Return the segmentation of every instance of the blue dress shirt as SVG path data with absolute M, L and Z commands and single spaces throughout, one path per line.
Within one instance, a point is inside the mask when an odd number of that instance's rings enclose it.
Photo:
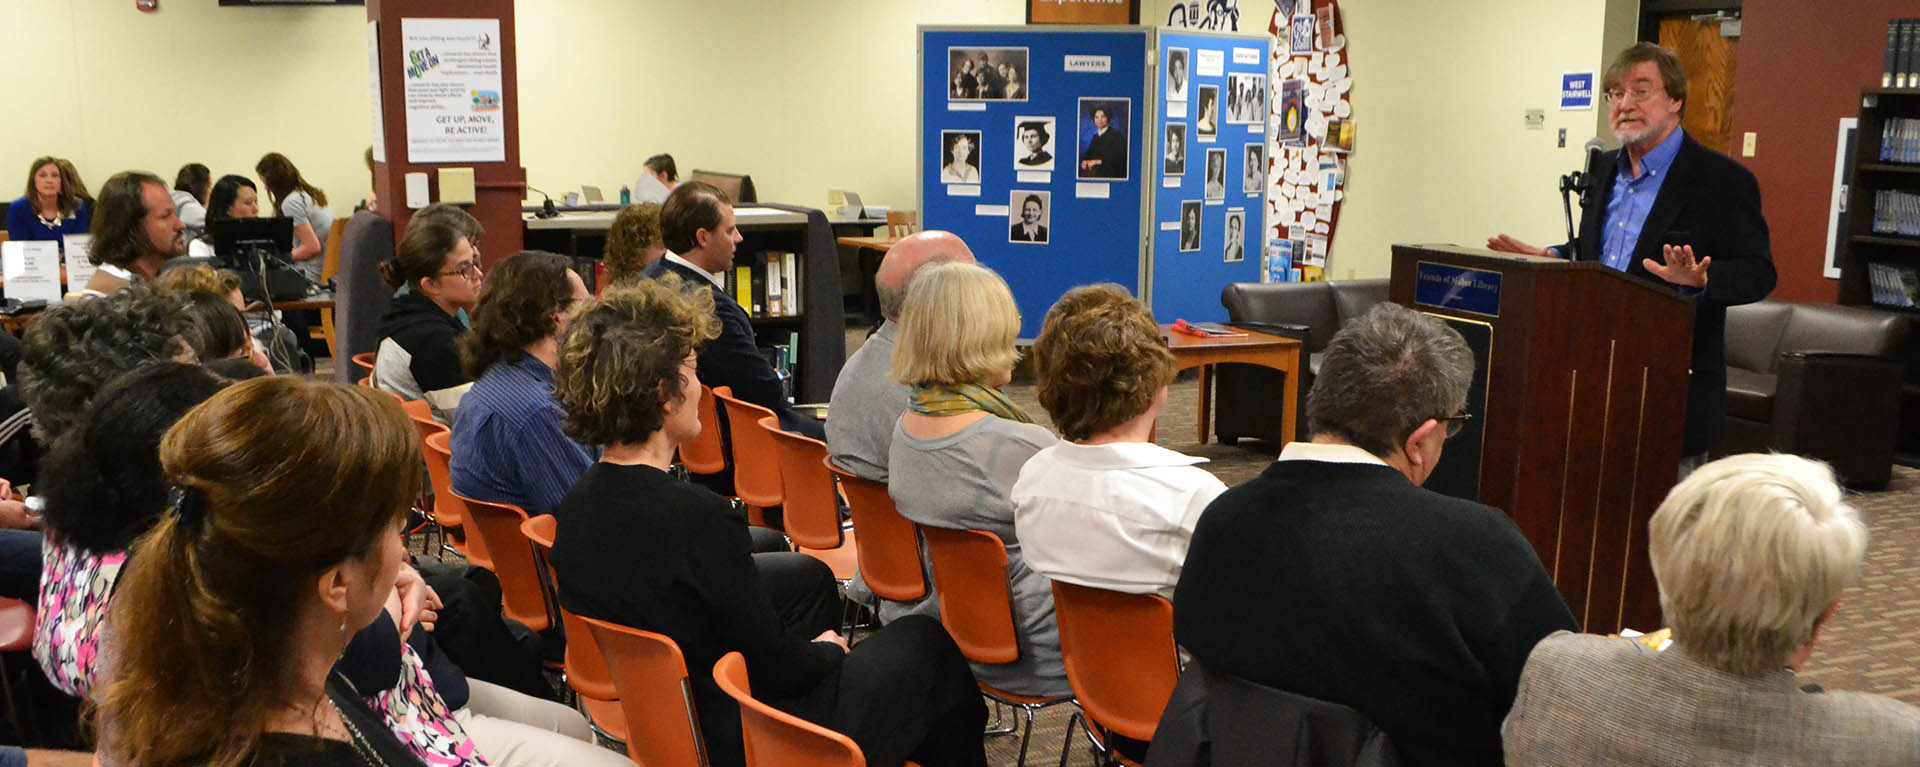
M 1624 147 L 1620 150 L 1611 194 L 1606 204 L 1604 225 L 1601 235 L 1601 262 L 1612 269 L 1628 271 L 1646 219 L 1683 141 L 1684 131 L 1676 127 L 1667 138 L 1640 159 L 1641 174 L 1637 177 L 1632 176 L 1632 165 Z
M 596 452 L 569 439 L 560 428 L 564 413 L 552 394 L 553 372 L 543 361 L 525 354 L 519 360 L 492 364 L 464 395 L 450 435 L 450 482 L 453 492 L 478 500 L 519 506 L 532 516 L 552 514 L 575 481 L 596 461 Z

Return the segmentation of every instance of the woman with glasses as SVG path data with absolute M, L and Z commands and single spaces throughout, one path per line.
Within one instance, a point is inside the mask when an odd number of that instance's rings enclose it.
M 477 303 L 482 276 L 477 254 L 465 231 L 449 222 L 432 220 L 410 227 L 398 246 L 395 259 L 379 265 L 386 283 L 399 290 L 381 324 L 382 334 L 373 375 L 375 387 L 407 398 L 427 400 L 436 419 L 451 424 L 460 400 L 472 382 L 462 371 L 455 342 L 468 328 L 457 318 L 461 309 L 471 310 Z

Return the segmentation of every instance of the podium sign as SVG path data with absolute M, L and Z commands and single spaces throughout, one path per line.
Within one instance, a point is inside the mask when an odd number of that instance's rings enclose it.
M 1680 459 L 1694 307 L 1672 290 L 1593 263 L 1504 254 L 1447 245 L 1393 246 L 1391 300 L 1442 318 L 1460 329 L 1474 348 L 1485 387 L 1468 402 L 1480 440 L 1450 440 L 1429 487 L 1473 499 L 1507 512 L 1528 538 L 1587 633 L 1659 627 L 1658 595 L 1646 552 L 1647 520 L 1675 482 Z

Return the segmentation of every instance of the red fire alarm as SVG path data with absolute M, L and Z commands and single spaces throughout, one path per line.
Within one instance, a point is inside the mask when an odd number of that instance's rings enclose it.
M 136 0 L 136 5 L 137 9 L 143 12 L 153 12 L 158 10 L 159 0 Z

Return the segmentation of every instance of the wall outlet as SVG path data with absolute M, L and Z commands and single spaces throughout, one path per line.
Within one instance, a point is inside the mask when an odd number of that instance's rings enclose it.
M 1756 152 L 1757 138 L 1757 133 L 1753 132 L 1745 132 L 1743 136 L 1742 151 L 1742 156 L 1750 158 L 1755 156 Z

